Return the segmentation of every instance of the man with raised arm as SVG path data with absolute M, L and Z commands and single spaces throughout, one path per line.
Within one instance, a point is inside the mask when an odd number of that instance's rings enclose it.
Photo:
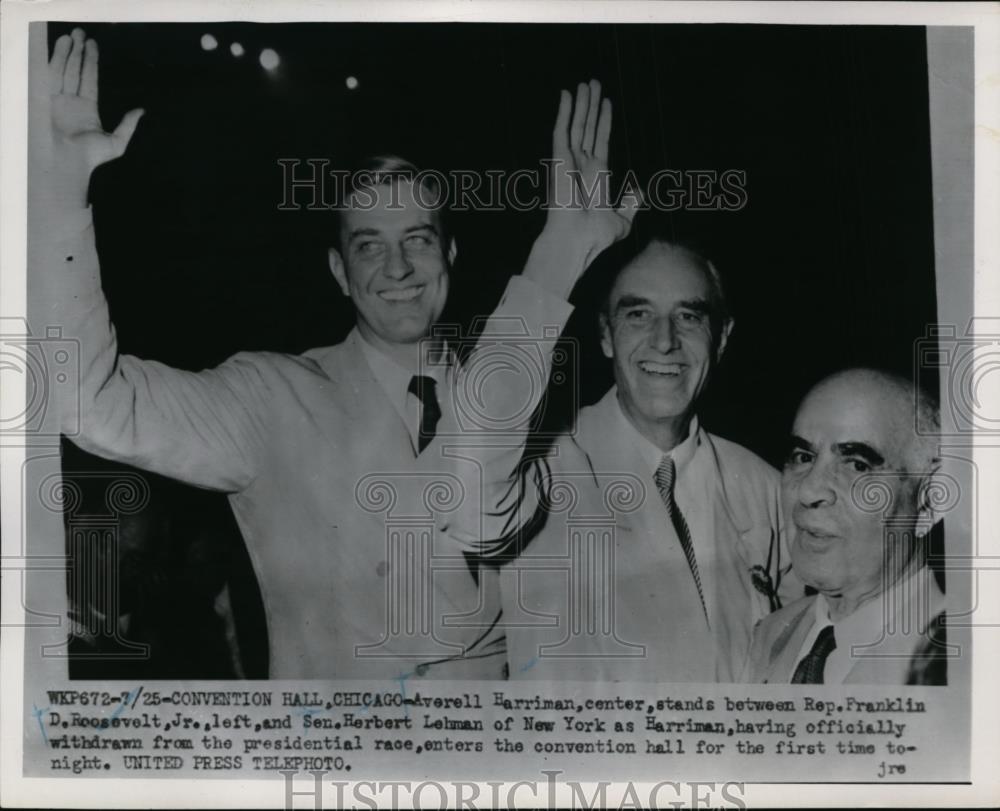
M 650 233 L 613 262 L 600 318 L 602 352 L 612 361 L 614 386 L 597 404 L 582 409 L 572 430 L 558 437 L 549 455 L 525 466 L 525 486 L 511 489 L 507 541 L 521 552 L 502 569 L 502 593 L 511 679 L 662 682 L 734 682 L 744 661 L 755 622 L 801 591 L 789 570 L 781 535 L 777 472 L 748 449 L 706 431 L 697 420 L 701 398 L 728 343 L 733 324 L 720 275 L 713 264 L 697 252 Z
M 57 40 L 51 60 L 51 146 L 46 231 L 52 242 L 40 274 L 66 334 L 81 345 L 80 434 L 73 440 L 87 451 L 206 488 L 227 492 L 255 566 L 268 616 L 272 678 L 487 678 L 499 676 L 504 659 L 495 631 L 499 603 L 495 576 L 473 562 L 481 532 L 476 519 L 495 509 L 480 496 L 494 491 L 489 482 L 508 478 L 522 450 L 527 423 L 510 424 L 509 414 L 530 414 L 541 393 L 525 374 L 492 374 L 473 398 L 480 408 L 470 429 L 455 409 L 469 380 L 502 341 L 491 341 L 515 320 L 526 335 L 536 337 L 546 370 L 551 358 L 551 327 L 561 328 L 572 309 L 565 299 L 592 258 L 629 231 L 634 205 L 615 210 L 590 205 L 552 210 L 520 276 L 514 276 L 471 358 L 460 367 L 443 341 L 426 340 L 445 303 L 455 242 L 446 238 L 436 208 L 425 203 L 441 190 L 417 183 L 414 168 L 398 160 L 377 164 L 341 207 L 330 270 L 357 310 L 357 326 L 342 343 L 293 356 L 271 353 L 240 353 L 214 369 L 191 373 L 119 353 L 102 290 L 87 195 L 91 171 L 123 154 L 142 113 L 131 111 L 111 134 L 103 130 L 97 113 L 97 45 L 79 29 Z M 606 169 L 612 110 L 596 82 L 578 87 L 575 101 L 563 90 L 553 138 L 557 166 L 551 191 L 566 201 L 577 183 L 592 184 Z M 363 191 L 365 205 L 351 205 Z

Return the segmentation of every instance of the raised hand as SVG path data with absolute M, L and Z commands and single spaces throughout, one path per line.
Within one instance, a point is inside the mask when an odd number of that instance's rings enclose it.
M 579 239 L 584 240 L 591 258 L 628 234 L 640 202 L 633 194 L 626 194 L 617 209 L 612 204 L 608 163 L 608 150 L 612 120 L 612 107 L 609 99 L 601 97 L 601 84 L 592 79 L 589 84 L 578 84 L 575 101 L 567 90 L 562 91 L 552 140 L 553 168 L 550 183 L 547 228 L 568 229 Z
M 127 112 L 114 132 L 103 131 L 98 112 L 98 49 L 95 41 L 86 38 L 82 29 L 76 28 L 70 36 L 63 35 L 57 40 L 49 66 L 51 113 L 51 165 L 53 193 L 70 205 L 85 205 L 90 176 L 95 168 L 122 155 L 133 135 L 144 110 L 136 109 Z

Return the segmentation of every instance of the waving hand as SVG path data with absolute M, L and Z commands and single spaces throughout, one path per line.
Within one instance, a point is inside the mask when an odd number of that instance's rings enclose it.
M 77 28 L 68 36 L 61 36 L 56 42 L 49 66 L 51 113 L 51 140 L 53 181 L 58 187 L 57 191 L 72 204 L 85 205 L 90 175 L 95 168 L 122 155 L 133 135 L 143 111 L 137 108 L 127 112 L 114 132 L 106 132 L 101 124 L 98 112 L 98 49 L 95 41 L 87 39 L 82 29 Z
M 566 296 L 595 257 L 608 247 L 628 234 L 641 202 L 631 190 L 625 193 L 617 209 L 612 203 L 608 158 L 612 119 L 611 101 L 606 98 L 602 100 L 600 83 L 593 79 L 589 84 L 579 84 L 575 100 L 567 90 L 562 91 L 552 139 L 553 159 L 549 182 L 546 224 L 525 269 L 525 274 L 554 292 Z
M 608 158 L 612 119 L 612 106 L 610 100 L 601 96 L 601 84 L 592 79 L 589 84 L 579 84 L 574 102 L 568 91 L 563 89 L 553 135 L 553 172 L 550 193 L 549 219 L 553 224 L 560 223 L 587 237 L 595 255 L 627 234 L 638 207 L 636 198 L 627 194 L 619 208 L 612 207 Z

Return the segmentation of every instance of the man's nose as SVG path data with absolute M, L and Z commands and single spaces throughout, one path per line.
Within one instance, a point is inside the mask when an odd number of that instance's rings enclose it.
M 831 472 L 828 467 L 818 462 L 813 464 L 809 470 L 799 482 L 798 493 L 799 502 L 804 506 L 813 508 L 823 506 L 833 505 L 837 501 L 836 491 L 832 485 L 831 478 Z
M 665 354 L 679 347 L 676 326 L 671 316 L 662 316 L 657 318 L 654 322 L 650 339 L 652 347 L 658 351 Z
M 394 280 L 400 280 L 405 278 L 413 272 L 413 267 L 406 255 L 404 251 L 397 247 L 390 250 L 383 272 L 388 277 Z

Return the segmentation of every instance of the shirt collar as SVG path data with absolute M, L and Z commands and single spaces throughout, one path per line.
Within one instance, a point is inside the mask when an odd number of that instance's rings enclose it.
M 354 329 L 363 354 L 375 378 L 383 388 L 389 400 L 406 423 L 408 389 L 414 373 L 404 368 L 388 355 L 364 339 L 359 330 Z M 439 387 L 446 381 L 447 361 L 437 364 L 425 364 L 421 370 L 422 374 L 435 380 Z M 446 344 L 441 355 L 445 359 L 451 358 Z
M 817 628 L 821 630 L 824 626 L 834 624 L 830 614 L 829 607 L 825 596 L 820 592 L 819 597 L 815 602 L 814 606 L 815 624 Z
M 821 599 L 816 600 L 816 622 L 819 627 L 833 624 L 838 647 L 848 651 L 853 646 L 871 645 L 876 640 L 873 636 L 873 629 L 883 629 L 887 621 L 906 622 L 905 617 L 909 617 L 909 623 L 920 620 L 913 612 L 927 606 L 925 595 L 929 586 L 925 578 L 932 576 L 928 567 L 924 565 L 891 585 L 888 590 L 881 592 L 863 603 L 852 613 L 835 622 L 831 618 L 825 595 L 820 595 Z M 924 617 L 922 621 L 926 623 L 931 617 Z
M 654 473 L 659 467 L 664 457 L 668 455 L 673 459 L 678 476 L 693 458 L 698 445 L 699 423 L 696 415 L 692 417 L 687 436 L 669 452 L 665 452 L 654 444 L 639 432 L 625 413 L 621 405 L 616 388 L 614 393 L 617 413 L 619 417 L 619 428 L 625 435 L 629 437 L 633 445 L 645 462 L 650 472 Z

